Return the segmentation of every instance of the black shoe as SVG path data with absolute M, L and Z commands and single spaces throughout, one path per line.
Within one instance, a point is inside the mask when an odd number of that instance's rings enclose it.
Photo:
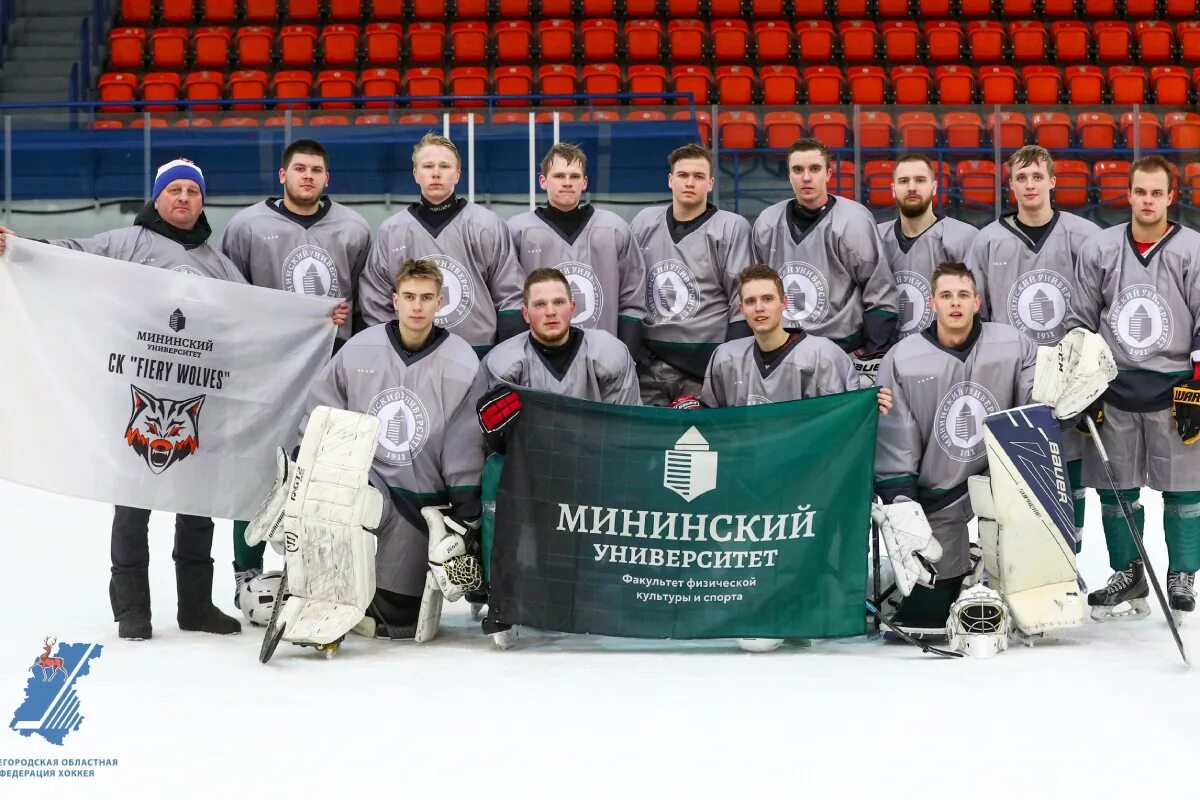
M 118 634 L 120 638 L 134 641 L 152 639 L 151 612 L 147 570 L 140 570 L 130 572 L 114 573 L 110 578 L 110 600 L 114 616 L 114 620 L 118 622 Z
M 238 620 L 225 614 L 212 604 L 213 563 L 181 562 L 176 564 L 178 603 L 177 621 L 181 630 L 225 634 L 241 633 L 241 625 Z

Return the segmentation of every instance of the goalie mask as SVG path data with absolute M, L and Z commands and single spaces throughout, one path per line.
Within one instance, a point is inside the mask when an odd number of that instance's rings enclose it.
M 951 649 L 980 658 L 989 658 L 996 653 L 1008 649 L 1009 617 L 1007 608 L 997 592 L 981 584 L 976 584 L 961 593 L 952 606 L 948 623 L 949 645 Z
M 251 624 L 262 626 L 268 625 L 276 602 L 280 586 L 282 573 L 278 571 L 273 571 L 256 576 L 244 584 L 239 591 L 239 605 L 245 616 Z

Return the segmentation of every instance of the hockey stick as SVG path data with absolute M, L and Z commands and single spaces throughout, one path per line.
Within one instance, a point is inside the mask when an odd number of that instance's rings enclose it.
M 283 634 L 285 625 L 280 625 L 278 621 L 283 607 L 288 597 L 287 570 L 285 564 L 277 592 L 275 605 L 272 611 L 272 615 L 265 632 L 260 650 L 259 659 L 261 663 L 266 664 L 272 657 Z
M 872 519 L 871 526 L 871 541 L 873 576 L 871 591 L 873 603 L 878 604 L 883 602 L 881 582 L 881 559 L 879 551 L 880 543 L 878 527 Z M 874 636 L 881 635 L 879 617 L 876 615 Z
M 965 655 L 960 652 L 941 649 L 925 643 L 914 638 L 887 619 L 871 601 L 865 601 L 866 607 L 875 617 L 878 623 L 885 625 L 908 643 L 919 647 L 923 652 L 945 658 L 961 658 Z
M 1113 469 L 1092 417 L 1088 414 L 1084 414 L 1093 442 L 1102 461 L 1110 485 L 1117 499 L 1134 542 L 1145 567 L 1148 580 L 1153 587 L 1157 599 L 1184 663 L 1190 667 L 1190 659 L 1155 573 L 1145 548 L 1141 533 L 1137 526 L 1130 509 L 1118 486 Z

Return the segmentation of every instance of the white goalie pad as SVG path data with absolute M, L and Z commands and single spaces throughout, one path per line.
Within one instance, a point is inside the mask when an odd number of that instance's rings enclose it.
M 276 623 L 284 627 L 283 640 L 300 643 L 327 644 L 338 640 L 361 620 L 375 592 L 375 530 L 381 522 L 383 495 L 369 483 L 368 477 L 376 447 L 379 423 L 375 416 L 318 406 L 310 415 L 296 463 L 284 469 L 289 473 L 281 509 L 273 491 L 250 526 L 257 536 L 284 543 L 289 595 Z
M 1051 406 L 1059 420 L 1079 415 L 1101 396 L 1118 372 L 1110 349 L 1101 336 L 1081 328 L 1074 328 L 1055 347 L 1038 347 L 1032 398 L 1036 402 Z
M 933 564 L 942 557 L 942 548 L 933 535 L 932 530 L 919 503 L 905 500 L 888 504 L 872 504 L 871 517 L 879 527 L 880 535 L 894 572 L 897 587 L 903 596 L 909 596 L 915 584 L 931 586 L 936 579 L 937 571 Z

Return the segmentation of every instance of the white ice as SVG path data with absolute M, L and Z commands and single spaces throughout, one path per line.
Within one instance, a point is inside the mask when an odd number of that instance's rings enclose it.
M 750 655 L 727 641 L 675 643 L 574 636 L 522 630 L 517 649 L 495 652 L 461 602 L 448 607 L 442 634 L 426 646 L 349 638 L 334 660 L 285 643 L 266 667 L 257 662 L 262 628 L 227 637 L 180 632 L 175 624 L 175 591 L 171 560 L 172 515 L 155 513 L 151 530 L 153 641 L 119 641 L 107 597 L 110 508 L 0 482 L 0 594 L 6 614 L 0 648 L 0 711 L 12 717 L 44 637 L 103 644 L 104 652 L 77 686 L 85 721 L 60 747 L 7 730 L 0 736 L 0 758 L 117 758 L 120 766 L 97 769 L 96 778 L 0 779 L 0 798 L 351 798 L 368 791 L 382 800 L 415 798 L 420 790 L 444 798 L 667 798 L 769 796 L 804 798 L 1190 798 L 1200 796 L 1194 765 L 1200 672 L 1184 668 L 1152 595 L 1149 620 L 1086 625 L 1053 642 L 1013 647 L 990 660 L 939 660 L 910 647 L 859 637 Z M 1095 496 L 1091 497 L 1081 569 L 1091 587 L 1102 585 L 1109 572 Z M 220 520 L 215 544 L 217 604 L 233 613 L 230 525 Z M 1146 491 L 1148 548 L 1162 580 L 1166 570 L 1159 495 Z M 1200 619 L 1183 628 L 1185 643 L 1200 653 Z

